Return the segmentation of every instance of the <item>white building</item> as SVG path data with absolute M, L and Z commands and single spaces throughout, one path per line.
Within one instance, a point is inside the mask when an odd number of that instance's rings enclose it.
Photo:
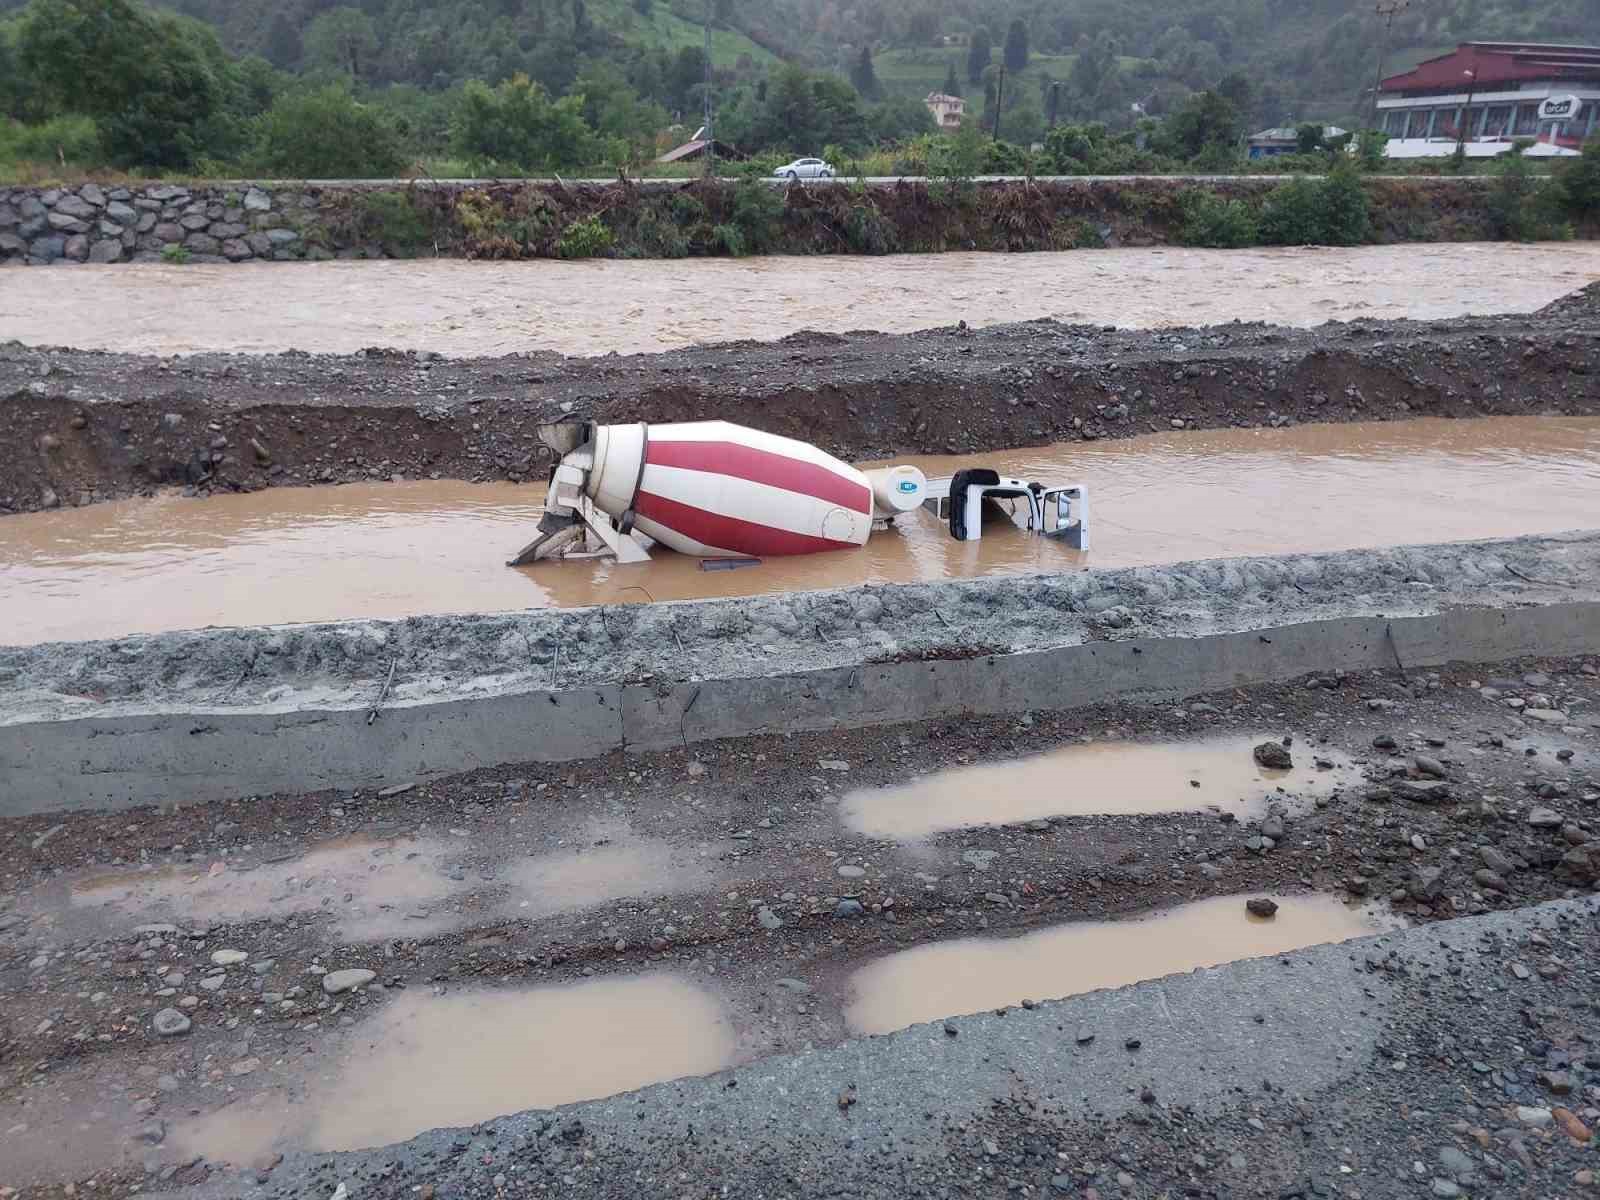
M 936 125 L 942 130 L 954 130 L 960 128 L 964 114 L 965 102 L 963 98 L 936 92 L 928 95 L 925 99 L 925 104 L 932 115 Z
M 1377 106 L 1380 126 L 1389 136 L 1386 153 L 1391 159 L 1450 155 L 1460 142 L 1469 157 L 1488 157 L 1509 151 L 1515 138 L 1535 140 L 1529 154 L 1568 155 L 1577 153 L 1585 140 L 1596 132 L 1600 100 L 1600 47 L 1473 42 L 1460 44 L 1454 52 L 1424 61 L 1412 70 L 1382 80 Z

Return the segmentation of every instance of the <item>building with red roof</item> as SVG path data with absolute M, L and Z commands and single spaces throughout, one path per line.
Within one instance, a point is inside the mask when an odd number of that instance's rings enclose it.
M 1576 153 L 1587 137 L 1595 134 L 1600 110 L 1600 47 L 1469 41 L 1450 53 L 1423 61 L 1411 70 L 1381 80 L 1377 104 L 1379 125 L 1389 136 L 1387 155 L 1397 158 L 1449 155 L 1460 143 L 1470 157 L 1486 157 L 1508 152 L 1517 138 L 1534 141 L 1530 154 L 1564 155 Z

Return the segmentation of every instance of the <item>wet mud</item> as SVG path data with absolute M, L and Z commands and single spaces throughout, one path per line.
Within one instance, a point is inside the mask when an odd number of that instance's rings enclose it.
M 573 359 L 550 354 L 467 360 L 381 351 L 346 357 L 298 353 L 267 357 L 203 354 L 175 360 L 0 344 L 0 442 L 18 449 L 0 462 L 0 513 L 83 505 L 177 485 L 195 492 L 252 491 L 271 486 L 363 482 L 399 477 L 520 482 L 546 479 L 551 461 L 534 433 L 539 422 L 557 419 L 659 422 L 722 418 L 812 442 L 847 460 L 988 451 L 1071 441 L 1091 442 L 1161 431 L 1405 419 L 1414 417 L 1600 413 L 1600 345 L 1593 333 L 1595 297 L 1585 292 L 1532 315 L 1332 324 L 1309 330 L 1241 323 L 1153 332 L 1039 322 L 975 329 L 952 326 L 909 335 L 803 333 L 768 343 L 743 342 L 628 357 Z

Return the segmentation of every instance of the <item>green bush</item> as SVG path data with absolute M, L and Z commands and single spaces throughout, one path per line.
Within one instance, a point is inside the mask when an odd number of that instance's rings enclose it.
M 1262 242 L 1277 245 L 1313 245 L 1322 242 L 1323 222 L 1321 208 L 1323 191 L 1319 180 L 1303 177 L 1291 180 L 1273 189 L 1264 200 L 1259 221 L 1259 235 Z
M 252 159 L 254 170 L 283 178 L 325 179 L 393 177 L 406 167 L 399 138 L 386 116 L 375 108 L 358 102 L 343 86 L 331 85 L 317 89 L 280 96 L 262 118 Z
M 101 160 L 102 150 L 99 133 L 92 119 L 85 116 L 64 115 L 33 125 L 9 123 L 0 118 L 0 162 L 19 163 L 92 164 Z
M 898 235 L 895 228 L 870 201 L 852 205 L 845 222 L 845 231 L 848 244 L 857 253 L 880 255 L 892 253 L 898 249 Z
M 1262 243 L 1280 245 L 1357 245 L 1367 240 L 1371 231 L 1369 201 L 1359 173 L 1347 157 L 1341 156 L 1324 179 L 1296 178 L 1274 189 L 1265 199 L 1260 216 L 1259 236 Z
M 557 253 L 562 258 L 569 259 L 590 258 L 604 255 L 613 245 L 613 234 L 598 215 L 594 215 L 571 222 L 563 231 L 557 245 Z
M 393 191 L 380 191 L 361 194 L 355 202 L 357 233 L 361 240 L 379 242 L 392 257 L 409 257 L 434 243 L 432 226 L 409 192 Z
M 170 264 L 179 265 L 187 264 L 191 257 L 190 251 L 184 246 L 177 244 L 168 244 L 163 246 L 160 255 L 162 261 Z
M 1497 235 L 1508 240 L 1525 241 L 1562 239 L 1571 236 L 1571 229 L 1562 220 L 1561 205 L 1564 189 L 1554 182 L 1543 180 L 1535 174 L 1533 165 L 1524 155 L 1520 145 L 1494 164 L 1495 178 L 1490 188 L 1488 206 Z
M 1580 158 L 1563 166 L 1555 178 L 1560 201 L 1567 211 L 1580 218 L 1600 217 L 1600 137 L 1586 143 Z
M 1237 200 L 1226 200 L 1209 191 L 1198 191 L 1189 194 L 1182 203 L 1183 217 L 1180 239 L 1185 245 L 1222 248 L 1240 248 L 1258 244 L 1259 230 L 1257 216 L 1247 204 Z
M 721 238 L 731 255 L 765 253 L 777 239 L 785 207 L 785 197 L 782 190 L 756 180 L 743 180 L 735 185 L 730 224 L 738 233 L 738 249 Z

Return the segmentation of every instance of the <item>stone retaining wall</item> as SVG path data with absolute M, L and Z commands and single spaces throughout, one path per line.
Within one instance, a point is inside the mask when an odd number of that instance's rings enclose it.
M 336 257 L 323 236 L 307 235 L 325 228 L 319 220 L 325 203 L 322 188 L 270 191 L 246 184 L 196 187 L 164 183 L 111 187 L 88 183 L 72 188 L 0 190 L 0 263 L 35 265 L 84 262 L 227 262 Z M 351 249 L 344 256 L 355 257 L 360 251 Z

